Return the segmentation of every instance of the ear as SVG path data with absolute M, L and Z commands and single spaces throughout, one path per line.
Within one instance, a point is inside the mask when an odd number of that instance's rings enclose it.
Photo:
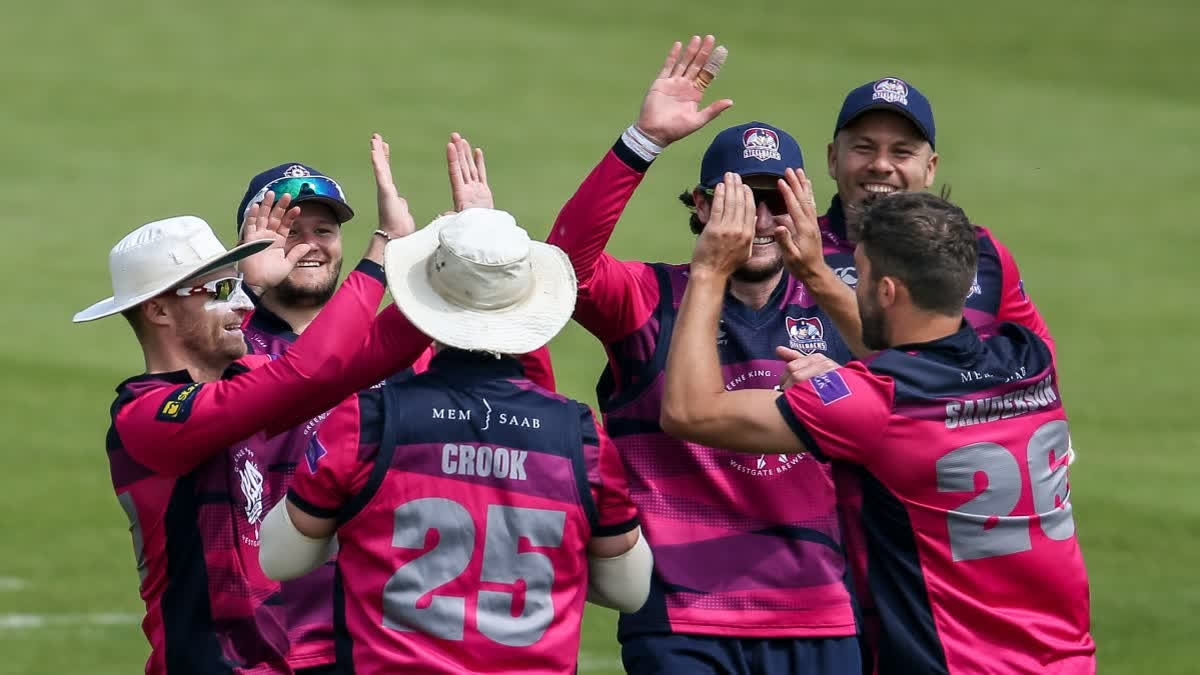
M 883 276 L 876 285 L 876 292 L 877 296 L 876 300 L 881 308 L 888 308 L 896 304 L 902 291 L 902 287 L 893 277 L 887 276 Z
M 171 307 L 160 297 L 158 298 L 153 298 L 142 303 L 139 307 L 141 314 L 147 325 L 171 326 L 174 322 L 174 318 L 171 313 Z
M 935 181 L 937 167 L 939 156 L 936 152 L 931 150 L 931 153 L 927 163 L 927 173 L 924 187 L 927 189 L 933 185 Z
M 694 188 L 692 195 L 696 209 L 696 213 L 701 223 L 706 224 L 709 219 L 711 212 L 711 203 L 708 199 L 708 195 L 704 191 L 699 188 Z
M 836 136 L 834 140 L 827 145 L 827 171 L 830 178 L 836 180 L 835 170 L 836 168 L 836 149 L 835 151 Z

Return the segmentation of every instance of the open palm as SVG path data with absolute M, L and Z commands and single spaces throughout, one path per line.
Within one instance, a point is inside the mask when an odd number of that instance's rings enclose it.
M 710 34 L 703 39 L 693 36 L 685 51 L 679 42 L 674 43 L 657 77 L 652 84 L 643 102 L 637 124 L 639 129 L 657 143 L 664 146 L 681 139 L 701 128 L 733 104 L 732 100 L 721 99 L 701 109 L 703 90 L 696 82 L 698 74 L 709 64 L 715 41 Z M 718 64 L 714 62 L 709 72 L 715 75 L 713 71 Z

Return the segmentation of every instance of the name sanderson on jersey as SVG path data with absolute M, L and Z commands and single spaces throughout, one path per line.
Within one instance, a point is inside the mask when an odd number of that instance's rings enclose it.
M 956 429 L 1006 419 L 1036 412 L 1048 407 L 1058 401 L 1058 396 L 1053 383 L 1053 376 L 1048 374 L 1045 378 L 1031 385 L 1006 394 L 977 399 L 954 400 L 946 403 L 946 415 L 945 424 L 948 429 Z

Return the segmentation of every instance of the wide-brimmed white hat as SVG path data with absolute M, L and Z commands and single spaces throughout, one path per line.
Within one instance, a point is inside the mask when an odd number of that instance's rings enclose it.
M 116 314 L 154 297 L 188 279 L 204 275 L 268 248 L 272 242 L 266 240 L 252 241 L 227 251 L 205 221 L 195 216 L 180 216 L 144 224 L 121 239 L 110 251 L 109 262 L 113 296 L 100 301 L 74 315 L 73 322 L 85 322 Z
M 509 354 L 526 354 L 543 346 L 561 330 L 574 311 L 577 290 L 574 269 L 566 254 L 555 246 L 532 240 L 509 213 L 493 209 L 473 208 L 439 218 L 412 235 L 390 241 L 385 250 L 385 268 L 389 289 L 398 308 L 419 330 L 440 343 L 461 349 Z

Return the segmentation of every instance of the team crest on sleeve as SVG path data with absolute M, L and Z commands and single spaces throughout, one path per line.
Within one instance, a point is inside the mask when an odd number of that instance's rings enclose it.
M 816 376 L 808 380 L 824 405 L 829 405 L 835 402 L 851 396 L 852 392 L 840 373 L 835 370 L 825 374 Z
M 779 151 L 779 142 L 778 135 L 772 130 L 758 127 L 746 130 L 743 135 L 744 159 L 754 158 L 764 162 L 769 159 L 781 160 L 781 155 Z
M 876 82 L 873 88 L 873 93 L 872 100 L 882 100 L 889 103 L 897 103 L 908 106 L 908 87 L 905 82 L 897 78 L 887 77 Z
M 820 319 L 816 317 L 808 317 L 794 318 L 789 316 L 785 319 L 790 348 L 809 356 L 818 351 L 827 351 L 828 347 L 824 337 L 823 325 Z
M 329 453 L 327 451 L 315 435 L 313 436 L 305 450 L 305 457 L 310 473 L 316 474 L 318 462 Z
M 973 280 L 967 297 L 968 299 L 977 295 L 982 295 L 982 288 L 979 281 L 978 276 L 977 272 Z

